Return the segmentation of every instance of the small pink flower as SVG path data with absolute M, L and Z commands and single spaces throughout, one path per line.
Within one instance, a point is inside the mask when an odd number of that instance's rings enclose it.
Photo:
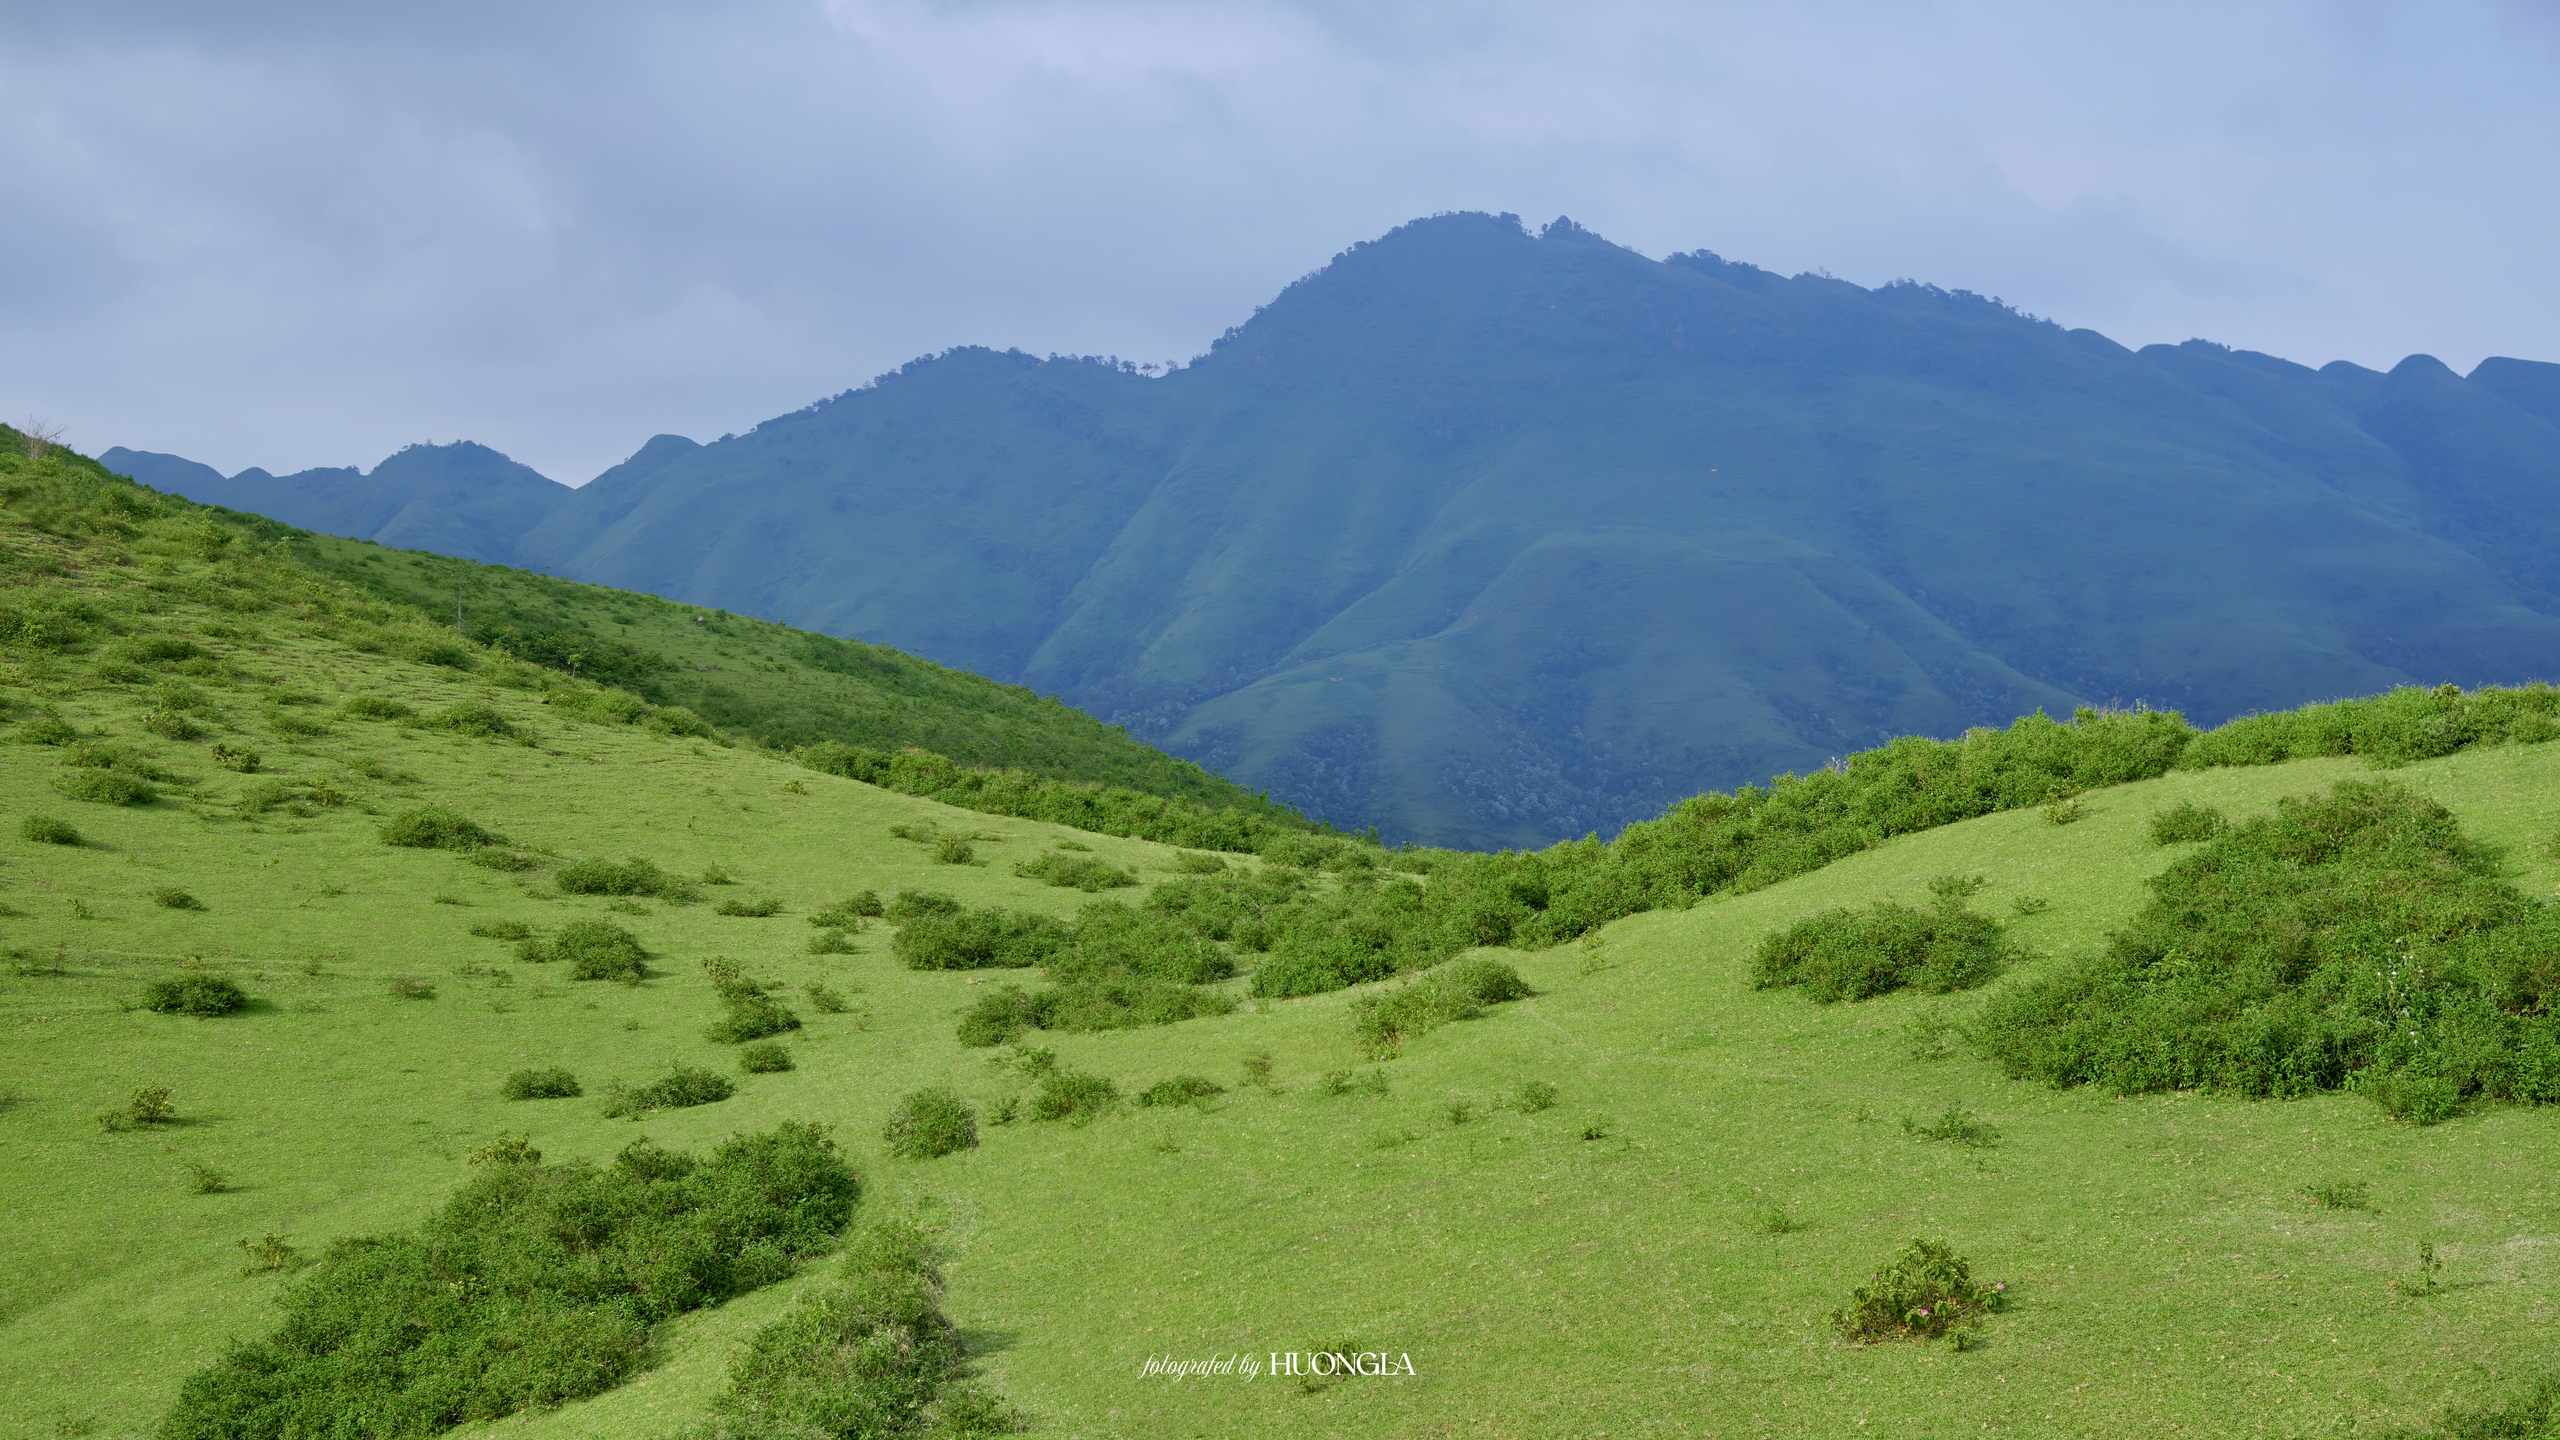
M 1929 1316 L 1930 1311 L 1926 1309 L 1921 1309 L 1916 1312 L 1919 1317 L 1925 1318 Z

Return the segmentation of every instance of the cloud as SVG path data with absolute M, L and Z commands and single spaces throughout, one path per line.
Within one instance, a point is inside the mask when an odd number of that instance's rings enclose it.
M 225 467 L 368 463 L 409 440 L 475 437 L 563 479 L 583 480 L 664 429 L 708 438 L 956 343 L 1160 359 L 1191 355 L 1291 279 L 1406 218 L 1454 207 L 1565 215 L 1648 254 L 1700 247 L 1775 268 L 1968 287 L 2134 344 L 2202 335 L 2311 361 L 2548 354 L 2560 317 L 2541 238 L 2560 230 L 2560 25 L 2550 4 L 2164 6 L 1508 4 L 1378 6 L 1165 0 L 776 0 L 739 6 L 15 6 L 0 22 L 0 159 L 13 179 L 12 222 L 0 231 L 0 403 L 68 423 L 75 444 L 176 450 Z

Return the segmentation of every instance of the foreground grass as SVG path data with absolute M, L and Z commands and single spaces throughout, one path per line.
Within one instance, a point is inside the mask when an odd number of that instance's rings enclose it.
M 1962 1018 L 1979 998 L 1901 996 L 1830 1007 L 1749 986 L 1758 937 L 1828 905 L 1919 899 L 1938 873 L 1982 872 L 1986 911 L 2030 893 L 2052 902 L 2014 932 L 2049 957 L 2094 945 L 2168 857 L 2142 835 L 2151 810 L 2195 798 L 2240 818 L 2362 770 L 2350 760 L 2188 774 L 2097 793 L 2070 827 L 2017 811 L 1899 840 L 1772 889 L 1622 921 L 1588 944 L 1514 957 L 1541 995 L 1418 1039 L 1389 1064 L 1390 1094 L 1321 1096 L 1316 1076 L 1358 1064 L 1344 996 L 1315 997 L 1160 1030 L 1042 1040 L 1127 1090 L 1189 1072 L 1231 1087 L 1203 1106 L 1124 1113 L 1089 1127 L 991 1126 L 978 1149 L 924 1164 L 882 1159 L 877 1126 L 901 1093 L 944 1082 L 985 1106 L 1029 1086 L 949 1038 L 973 977 L 897 969 L 877 928 L 848 956 L 807 956 L 804 915 L 854 889 L 918 885 L 1064 916 L 1082 897 L 987 867 L 943 866 L 887 829 L 936 819 L 1006 860 L 1069 832 L 956 812 L 702 742 L 553 722 L 537 746 L 415 735 L 391 757 L 419 778 L 366 796 L 378 809 L 418 792 L 562 854 L 643 854 L 688 875 L 716 862 L 786 907 L 769 920 L 643 902 L 638 916 L 370 837 L 377 818 L 344 810 L 254 824 L 177 809 L 76 808 L 86 847 L 18 845 L 0 885 L 13 947 L 65 973 L 11 976 L 0 994 L 10 1126 L 0 1433 L 143 1433 L 185 1374 L 268 1323 L 276 1277 L 242 1277 L 237 1240 L 278 1231 L 300 1247 L 413 1222 L 458 1182 L 468 1148 L 514 1130 L 556 1157 L 607 1157 L 638 1133 L 692 1149 L 788 1118 L 834 1122 L 882 1208 L 925 1216 L 952 1245 L 950 1310 L 1002 1391 L 1050 1434 L 1839 1433 L 1867 1430 L 2125 1434 L 2411 1422 L 2538 1366 L 2554 1298 L 2560 1115 L 2508 1107 L 2415 1129 L 2348 1095 L 2277 1104 L 2189 1095 L 2128 1101 L 2007 1081 L 1978 1059 L 1909 1059 L 1915 1017 Z M 510 1069 L 559 1063 L 590 1084 L 729 1059 L 700 1033 L 717 1004 L 696 960 L 717 952 L 770 979 L 860 989 L 846 1015 L 805 1014 L 792 1073 L 749 1077 L 726 1103 L 611 1122 L 591 1099 L 505 1103 L 497 1086 Z M 1978 1351 L 1842 1345 L 1822 1321 L 1848 1288 L 1913 1234 L 1945 1235 L 2017 1298 Z M 652 1434 L 698 1417 L 737 1345 L 786 1306 L 804 1278 L 669 1326 L 658 1367 L 599 1399 L 494 1427 L 527 1437 Z M 2480 751 L 2402 769 L 2396 779 L 2445 803 L 2539 895 L 2556 883 L 2540 848 L 2560 747 Z M 629 925 L 658 956 L 641 986 L 574 985 L 466 932 L 475 922 L 596 915 Z M 1419 1375 L 1394 1381 L 1140 1380 L 1147 1356 L 1348 1346 L 1410 1353 Z M 468 678 L 279 643 L 255 659 L 425 707 L 479 689 Z M 188 954 L 259 997 L 251 1013 L 205 1022 L 118 1008 Z M 106 1136 L 90 1117 L 144 1083 L 172 1086 L 184 1124 Z M 0 806 L 66 811 L 35 746 L 0 750 Z M 1914 1139 L 1898 1123 L 1957 1103 L 1998 1128 L 1987 1150 Z M 341 771 L 370 733 L 355 726 L 269 754 L 271 769 Z M 1171 851 L 1079 834 L 1104 859 L 1168 878 Z M 2303 1189 L 2343 1178 L 2370 1185 L 2370 1210 L 2324 1210 Z M 2447 1261 L 2441 1293 L 2404 1295 L 2421 1240 Z M 1493 1107 L 1528 1079 L 1557 1085 L 1560 1103 L 1531 1115 Z M 192 1194 L 187 1160 L 229 1171 L 230 1189 Z M 203 900 L 201 913 L 151 903 L 171 883 Z M 393 997 L 394 976 L 431 978 L 432 1000 Z M 1775 1207 L 1803 1228 L 1768 1236 L 1754 1218 Z M 1239 1083 L 1267 1052 L 1273 1087 Z

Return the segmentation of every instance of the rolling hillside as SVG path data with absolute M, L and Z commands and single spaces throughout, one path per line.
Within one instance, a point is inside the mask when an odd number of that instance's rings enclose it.
M 1644 818 L 1683 795 L 1810 769 L 1901 733 L 1948 735 L 2034 710 L 2143 701 L 2206 721 L 2409 683 L 2510 683 L 2560 674 L 2560 438 L 2550 365 L 2494 359 L 2467 379 L 2420 355 L 2383 374 L 2340 362 L 2319 370 L 2201 342 L 2132 351 L 1962 293 L 1775 275 L 1700 252 L 1649 261 L 1563 221 L 1533 235 L 1505 216 L 1447 215 L 1354 248 L 1278 296 L 1193 365 L 1159 377 L 1106 363 L 959 349 L 713 445 L 662 436 L 523 532 L 513 563 L 886 644 L 1059 696 L 1331 823 L 1434 844 L 1535 845 Z
M 2182 850 L 2153 838 L 2161 813 L 2206 805 L 2239 827 L 2374 774 L 2447 815 L 2524 898 L 2560 887 L 2549 822 L 2560 779 L 2553 695 L 2410 696 L 2189 736 L 2166 717 L 2100 717 L 1852 764 L 1799 816 L 1842 820 L 1841 789 L 1923 776 L 1918 795 L 1977 799 L 1793 873 L 1742 885 L 1338 993 L 1254 998 L 1255 977 L 1288 952 L 1222 939 L 1240 973 L 1193 987 L 1232 1003 L 1175 1023 L 1045 1030 L 979 1046 L 953 1028 L 1030 970 L 932 967 L 930 909 L 864 919 L 852 897 L 932 891 L 1077 935 L 1217 892 L 1464 899 L 1475 872 L 1594 863 L 1573 845 L 1541 857 L 1406 856 L 1384 877 L 1340 846 L 1309 859 L 1224 857 L 960 809 L 819 772 L 578 680 L 488 652 L 308 569 L 274 544 L 66 461 L 0 458 L 6 706 L 0 1080 L 11 1139 L 0 1160 L 15 1223 L 0 1238 L 0 1436 L 152 1435 L 232 1347 L 276 1330 L 279 1297 L 368 1251 L 333 1242 L 408 1232 L 475 1180 L 656 1167 L 798 1121 L 824 1125 L 863 1183 L 855 1230 L 911 1219 L 944 1251 L 940 1294 L 978 1388 L 1032 1435 L 1817 1434 L 2375 1432 L 2511 1400 L 2546 1371 L 2560 1216 L 2544 1179 L 2560 1156 L 2554 1109 L 2477 1096 L 2434 1125 L 2399 1121 L 2354 1087 L 2284 1101 L 2199 1089 L 2125 1095 L 2010 1078 L 1963 1039 L 1992 1002 L 2064 972 L 2123 928 Z M 445 1434 L 672 1437 L 702 1423 L 790 1326 L 854 1301 L 832 1260 L 811 1261 L 658 1323 L 629 1374 Z M 1753 982 L 1764 938 L 1840 907 L 1930 903 L 1951 875 L 2020 951 L 1987 987 L 1827 1004 Z M 1843 1341 L 1829 1317 L 1914 1235 L 1947 1240 L 2008 1299 L 1961 1344 Z M 1998 801 L 2000 744 L 2130 755 L 2165 735 L 2211 764 Z M 1393 1377 L 1147 1377 L 1147 1360 L 1277 1352 L 1391 1354 L 1412 1363 Z M 946 1086 L 978 1114 L 977 1143 L 931 1160 L 893 1157 L 882 1124 L 906 1095 Z M 1513 968 L 1530 990 L 1381 1040 L 1377 1018 L 1482 962 Z M 726 1098 L 617 1117 L 617 1104 L 676 1065 L 727 1079 Z M 620 927 L 646 952 L 624 981 L 578 978 L 570 937 Z M 725 1024 L 779 1002 L 789 1069 L 750 1069 Z M 150 1009 L 154 985 L 237 984 L 248 1004 L 205 1019 Z M 1120 1097 L 1068 1118 L 1038 1119 L 1059 1075 L 1107 1080 Z M 1707 797 L 1614 848 L 1633 864 L 1730 797 Z M 505 1099 L 516 1071 L 568 1070 L 584 1095 Z M 929 1404 L 897 1424 L 960 1423 Z

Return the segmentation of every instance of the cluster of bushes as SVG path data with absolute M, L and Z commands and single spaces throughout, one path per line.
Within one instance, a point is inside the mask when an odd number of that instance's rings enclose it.
M 1089 855 L 1050 853 L 1031 861 L 1017 863 L 1014 869 L 1018 877 L 1037 879 L 1054 887 L 1079 889 L 1089 893 L 1136 885 L 1137 877 L 1125 870 L 1108 864 Z
M 2352 1086 L 2398 1117 L 2424 1122 L 2446 1117 L 2472 1096 L 2541 1102 L 2560 1101 L 2560 908 L 2526 897 L 2500 877 L 2494 857 L 2464 837 L 2444 806 L 2382 781 L 2342 783 L 2324 795 L 2281 800 L 2275 813 L 2229 828 L 2152 879 L 2148 904 L 2085 963 L 1994 996 L 1975 1030 L 1980 1044 L 2012 1074 L 2061 1085 L 2098 1084 L 2122 1094 L 2200 1087 L 2254 1096 L 2292 1096 Z
M 120 746 L 97 740 L 81 740 L 70 744 L 64 756 L 65 769 L 57 780 L 57 787 L 70 799 L 122 807 L 147 804 L 159 798 L 155 783 L 173 778 L 142 755 Z
M 724 1008 L 723 1016 L 706 1029 L 706 1036 L 716 1042 L 733 1044 L 762 1039 L 801 1028 L 800 1017 L 769 993 L 769 986 L 746 977 L 736 962 L 716 956 L 702 963 Z
M 2016 955 L 1997 922 L 1970 909 L 1964 902 L 1982 883 L 1979 877 L 1942 876 L 1930 884 L 1936 902 L 1925 911 L 1881 901 L 1865 910 L 1835 908 L 1763 938 L 1755 954 L 1755 984 L 1761 988 L 1800 986 L 1816 1002 L 1856 1001 L 1907 987 L 1935 994 L 1977 987 L 1997 975 Z
M 1957 1333 L 2003 1306 L 2006 1294 L 2005 1282 L 1979 1282 L 1972 1277 L 1968 1263 L 1944 1242 L 1916 1238 L 1902 1253 L 1853 1293 L 1849 1302 L 1831 1315 L 1834 1326 L 1848 1339 L 1868 1343 L 1898 1338 L 1932 1339 Z
M 505 837 L 446 807 L 431 805 L 402 810 L 382 827 L 381 838 L 385 844 L 404 847 L 442 849 L 466 852 L 509 843 Z
M 1479 1017 L 1487 1005 L 1517 1000 L 1533 993 L 1513 966 L 1487 957 L 1442 966 L 1384 992 L 1361 997 L 1353 1008 L 1359 1042 L 1372 1058 L 1386 1058 L 1400 1050 L 1404 1042 L 1445 1024 Z
M 860 1185 L 819 1126 L 791 1124 L 722 1143 L 706 1161 L 639 1140 L 607 1167 L 581 1161 L 551 1166 L 522 1141 L 490 1147 L 476 1157 L 478 1174 L 418 1229 L 335 1243 L 283 1297 L 285 1320 L 269 1338 L 234 1345 L 219 1361 L 190 1377 L 158 1433 L 170 1440 L 266 1435 L 420 1435 L 590 1396 L 622 1382 L 645 1361 L 654 1324 L 777 1281 L 830 1244 L 855 1207 Z
M 835 1281 L 798 1299 L 784 1316 L 760 1330 L 732 1364 L 726 1385 L 711 1403 L 711 1418 L 685 1440 L 817 1440 L 822 1437 L 938 1436 L 953 1440 L 1008 1434 L 1023 1428 L 1019 1419 L 996 1398 L 967 1384 L 966 1354 L 959 1333 L 943 1313 L 939 1256 L 927 1235 L 907 1221 L 883 1220 L 866 1226 L 847 1247 Z
M 933 1088 L 910 1093 L 899 1102 L 884 1125 L 883 1140 L 889 1154 L 903 1159 L 928 1160 L 977 1146 L 977 1112 L 949 1088 Z
M 124 1104 L 101 1113 L 96 1119 L 103 1130 L 120 1132 L 177 1122 L 172 1088 L 164 1086 L 147 1086 L 136 1089 Z
M 211 1017 L 231 1014 L 247 1006 L 251 997 L 235 982 L 222 976 L 190 974 L 155 980 L 145 987 L 142 1002 L 145 1008 L 160 1013 Z
M 633 986 L 646 977 L 646 953 L 636 936 L 615 923 L 596 918 L 567 922 L 546 938 L 528 934 L 517 940 L 516 959 L 526 963 L 566 962 L 573 980 L 610 980 Z
M 603 1113 L 609 1118 L 634 1118 L 656 1110 L 686 1108 L 723 1101 L 735 1094 L 735 1084 L 715 1071 L 676 1063 L 665 1076 L 635 1087 L 616 1081 L 608 1087 Z
M 568 894 L 619 896 L 651 896 L 673 904 L 690 903 L 701 898 L 697 884 L 668 873 L 648 859 L 636 857 L 619 862 L 597 859 L 583 859 L 560 865 L 551 879 L 555 889 Z
M 583 1094 L 583 1089 L 573 1073 L 561 1067 L 519 1069 L 507 1076 L 501 1086 L 502 1098 L 513 1101 L 553 1098 L 574 1098 Z
M 2172 712 L 2078 710 L 2067 722 L 2038 714 L 1946 742 L 1910 736 L 1853 756 L 1837 768 L 1681 802 L 1658 819 L 1629 826 L 1615 841 L 1570 841 L 1539 852 L 1387 854 L 1340 838 L 1272 830 L 1221 843 L 1150 834 L 1196 848 L 1257 851 L 1269 864 L 1252 873 L 1233 871 L 1160 885 L 1149 906 L 1197 912 L 1240 948 L 1268 952 L 1252 979 L 1256 995 L 1316 994 L 1431 966 L 1474 946 L 1551 947 L 1636 912 L 1686 905 L 1710 893 L 1759 889 L 1903 835 L 1995 812 L 2051 805 L 2089 790 L 2159 776 L 2174 768 L 2267 763 L 2303 755 L 2363 755 L 2378 765 L 2398 764 L 2478 744 L 2537 742 L 2560 735 L 2560 690 L 2540 685 L 2515 689 L 2411 690 L 2244 719 L 2201 733 Z M 1329 892 L 1288 883 L 1292 870 L 1336 870 L 1343 882 Z M 1377 873 L 1382 865 L 1427 870 L 1428 887 Z
M 1131 1028 L 1233 1011 L 1233 998 L 1207 987 L 1234 974 L 1234 958 L 1177 916 L 1106 901 L 1088 903 L 1071 926 L 1043 916 L 981 910 L 919 917 L 903 926 L 893 948 L 907 963 L 918 968 L 1045 967 L 1049 986 L 1034 993 L 1006 985 L 984 996 L 962 1019 L 957 1030 L 964 1044 L 982 1046 L 1009 1042 L 1033 1028 L 1076 1032 Z
M 1321 851 L 1360 843 L 1329 831 L 1278 805 L 1254 812 L 1230 806 L 1213 810 L 1197 803 L 1086 781 L 1046 779 L 1019 769 L 973 769 L 921 749 L 875 749 L 824 741 L 797 751 L 793 758 L 808 768 L 970 810 L 1060 824 L 1097 833 L 1132 837 L 1206 850 L 1257 853 L 1288 839 Z

